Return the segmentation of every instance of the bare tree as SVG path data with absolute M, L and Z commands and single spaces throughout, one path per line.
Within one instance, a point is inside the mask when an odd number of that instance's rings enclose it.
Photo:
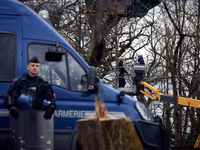
M 153 38 L 151 38 L 151 50 L 154 54 L 154 56 L 158 58 L 152 66 L 160 70 L 163 68 L 163 74 L 165 77 L 161 80 L 168 80 L 164 83 L 168 83 L 172 85 L 173 93 L 169 88 L 163 90 L 166 94 L 170 93 L 174 95 L 174 109 L 171 108 L 170 105 L 164 105 L 164 110 L 163 115 L 163 119 L 166 124 L 170 129 L 174 129 L 175 132 L 171 131 L 172 144 L 176 146 L 184 146 L 186 141 L 187 137 L 189 138 L 188 134 L 194 136 L 196 132 L 198 119 L 196 109 L 192 108 L 185 107 L 178 105 L 177 95 L 187 96 L 198 97 L 199 78 L 199 67 L 197 67 L 199 64 L 199 21 L 199 1 L 179 0 L 174 0 L 166 1 L 163 2 L 163 11 L 160 18 L 159 26 L 154 25 L 154 32 L 151 31 Z M 169 113 L 173 113 L 173 123 L 167 117 L 171 117 Z M 159 63 L 159 67 L 155 65 Z
M 166 0 L 161 5 L 163 8 L 159 15 L 153 12 L 143 17 L 132 17 L 126 18 L 123 14 L 119 14 L 116 9 L 117 3 L 108 8 L 106 15 L 103 8 L 107 4 L 102 0 L 98 0 L 94 5 L 93 0 L 82 0 L 64 1 L 48 0 L 20 0 L 28 5 L 37 12 L 42 9 L 47 9 L 50 13 L 50 18 L 53 27 L 61 33 L 67 40 L 72 41 L 73 45 L 79 54 L 91 65 L 98 66 L 100 78 L 105 77 L 110 71 L 115 69 L 119 56 L 126 56 L 126 64 L 132 63 L 137 52 L 145 50 L 152 54 L 146 59 L 148 67 L 153 68 L 147 75 L 148 81 L 154 85 L 158 86 L 161 91 L 165 93 L 174 95 L 174 107 L 167 103 L 160 105 L 151 105 L 151 99 L 145 102 L 155 110 L 158 109 L 162 110 L 162 115 L 165 125 L 171 129 L 173 146 L 183 146 L 188 138 L 199 132 L 199 111 L 195 109 L 186 107 L 179 106 L 177 102 L 177 95 L 190 96 L 200 98 L 199 91 L 199 31 L 200 19 L 199 0 Z M 108 84 L 110 83 L 114 86 L 113 78 L 104 78 Z M 159 114 L 156 110 L 154 114 Z M 134 12 L 130 15 L 134 16 Z

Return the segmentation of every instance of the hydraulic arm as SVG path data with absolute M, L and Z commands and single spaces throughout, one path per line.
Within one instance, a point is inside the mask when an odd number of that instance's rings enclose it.
M 141 82 L 141 85 L 145 87 L 144 89 L 146 88 L 150 90 L 149 91 L 145 90 L 141 90 L 139 91 L 143 94 L 146 95 L 153 100 L 155 100 L 171 102 L 173 103 L 174 102 L 174 98 L 173 95 L 166 95 L 160 92 L 159 91 L 159 90 L 149 84 L 145 82 Z M 200 100 L 178 96 L 178 104 L 180 105 L 193 107 L 200 108 Z M 200 133 L 194 145 L 194 148 L 200 148 Z
M 194 145 L 194 148 L 200 148 L 200 133 Z
M 151 91 L 153 92 L 150 92 L 146 90 L 140 90 L 141 93 L 145 95 L 146 95 L 153 100 L 157 100 L 162 101 L 172 102 L 172 103 L 174 102 L 174 98 L 173 95 L 167 95 L 160 92 L 159 91 L 159 90 L 149 84 L 145 82 L 141 82 L 141 86 L 142 85 L 147 88 Z M 183 97 L 178 95 L 178 104 L 180 105 L 193 107 L 200 108 L 200 100 L 195 99 L 186 97 Z

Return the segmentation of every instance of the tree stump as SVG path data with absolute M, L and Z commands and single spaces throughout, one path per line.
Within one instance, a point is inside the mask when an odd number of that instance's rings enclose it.
M 95 110 L 96 116 L 95 118 L 87 119 L 83 119 L 77 120 L 77 129 L 80 143 L 82 146 L 82 150 L 143 150 L 143 148 L 138 136 L 135 130 L 132 122 L 130 118 L 114 119 L 108 118 L 105 112 L 106 112 L 106 108 L 104 104 L 100 101 L 95 100 Z

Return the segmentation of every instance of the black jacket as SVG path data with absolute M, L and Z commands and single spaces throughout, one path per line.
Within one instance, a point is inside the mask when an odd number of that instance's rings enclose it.
M 118 65 L 119 69 L 119 77 L 124 77 L 124 73 L 128 73 L 127 74 L 129 73 L 124 69 L 123 64 L 123 62 L 121 60 Z
M 17 106 L 17 100 L 20 95 L 23 94 L 31 95 L 33 98 L 33 108 L 36 109 L 43 109 L 43 100 L 46 99 L 51 101 L 51 105 L 54 105 L 56 108 L 56 104 L 54 98 L 54 93 L 50 85 L 41 78 L 37 76 L 36 77 L 32 77 L 28 75 L 27 74 L 26 78 L 19 78 L 11 84 L 8 94 L 9 96 L 10 94 L 10 100 L 6 102 L 5 103 L 9 109 L 12 106 Z
M 145 63 L 142 57 L 138 59 L 138 64 L 142 64 L 145 65 Z

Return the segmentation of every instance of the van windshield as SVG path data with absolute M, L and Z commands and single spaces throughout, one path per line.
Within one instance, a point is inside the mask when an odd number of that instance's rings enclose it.
M 45 58 L 45 53 L 50 51 L 49 50 L 49 49 L 53 49 L 51 45 L 39 44 L 37 44 L 33 43 L 35 44 L 30 44 L 28 47 L 28 59 L 30 59 L 35 56 L 39 59 L 40 63 L 40 69 L 39 76 L 43 78 L 46 81 L 53 85 L 54 85 L 74 91 L 87 91 L 87 79 L 86 72 L 71 54 L 67 53 L 66 49 L 62 47 L 59 47 L 59 51 L 63 53 L 61 61 L 46 61 Z

